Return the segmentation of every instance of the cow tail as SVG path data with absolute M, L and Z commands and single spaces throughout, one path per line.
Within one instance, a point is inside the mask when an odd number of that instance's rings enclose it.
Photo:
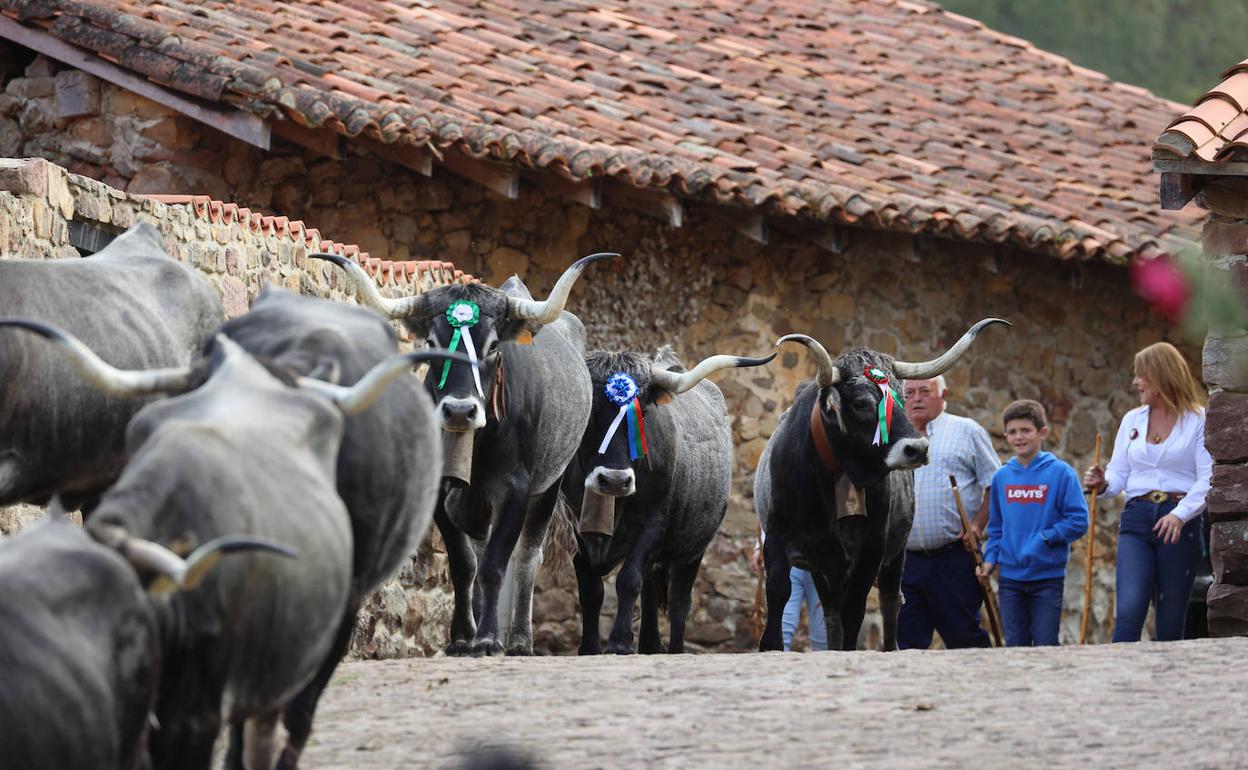
M 662 613 L 666 613 L 669 605 L 670 585 L 670 576 L 671 572 L 670 565 L 664 563 L 654 567 L 651 576 L 651 588 L 655 593 L 658 610 Z
M 571 569 L 573 559 L 578 550 L 576 533 L 577 525 L 576 512 L 560 487 L 558 491 L 550 524 L 547 529 L 543 550 L 543 562 L 558 574 Z

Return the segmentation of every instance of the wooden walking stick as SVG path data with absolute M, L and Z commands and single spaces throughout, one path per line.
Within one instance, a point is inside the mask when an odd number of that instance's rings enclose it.
M 978 538 L 971 528 L 971 523 L 963 504 L 957 484 L 956 477 L 951 474 L 949 478 L 963 529 L 973 541 L 975 547 L 972 552 L 975 564 L 977 581 L 980 587 L 988 614 L 990 628 L 997 648 L 1005 646 L 999 607 L 988 576 L 979 577 L 978 568 L 984 564 L 983 556 L 980 551 Z
M 1089 524 L 1087 536 L 1087 550 L 1085 568 L 1085 581 L 1084 602 L 1081 621 L 1079 641 L 1080 645 L 1086 644 L 1090 613 L 1094 550 L 1095 545 L 1097 505 L 1098 499 L 1097 490 L 1093 489 L 1085 492 L 1091 495 L 1088 503 L 1089 517 Z M 1094 458 L 1094 465 L 1099 466 L 1101 461 L 1102 434 L 1098 432 L 1095 439 Z
M 764 588 L 766 571 L 764 566 L 757 578 L 752 617 L 752 627 L 754 643 L 756 647 L 760 641 L 764 631 L 763 608 Z M 762 543 L 762 530 L 760 524 L 756 541 L 761 549 Z

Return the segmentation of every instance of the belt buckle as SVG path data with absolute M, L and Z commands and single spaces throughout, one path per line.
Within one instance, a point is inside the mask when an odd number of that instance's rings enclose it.
M 1155 504 L 1162 504 L 1168 501 L 1169 497 L 1168 493 L 1161 491 L 1152 491 L 1148 493 L 1148 499 Z

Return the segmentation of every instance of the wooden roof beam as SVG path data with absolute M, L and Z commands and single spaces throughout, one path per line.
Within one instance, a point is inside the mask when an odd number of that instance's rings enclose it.
M 443 164 L 449 171 L 479 184 L 509 200 L 518 199 L 520 176 L 519 171 L 516 167 L 477 160 L 468 155 L 453 150 L 447 152 L 443 159 Z
M 270 125 L 257 115 L 239 110 L 216 107 L 187 97 L 143 77 L 138 76 L 94 54 L 67 43 L 43 31 L 24 26 L 8 17 L 0 14 L 0 36 L 70 66 L 91 74 L 107 82 L 167 107 L 235 138 L 264 150 L 270 149 Z

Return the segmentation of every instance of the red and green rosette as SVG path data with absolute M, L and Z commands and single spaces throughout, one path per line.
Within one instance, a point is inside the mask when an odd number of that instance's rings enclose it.
M 889 443 L 889 434 L 894 410 L 904 411 L 902 399 L 888 384 L 888 375 L 882 370 L 875 367 L 867 367 L 864 371 L 865 376 L 880 388 L 882 396 L 878 406 L 878 421 L 872 445 L 876 446 Z

